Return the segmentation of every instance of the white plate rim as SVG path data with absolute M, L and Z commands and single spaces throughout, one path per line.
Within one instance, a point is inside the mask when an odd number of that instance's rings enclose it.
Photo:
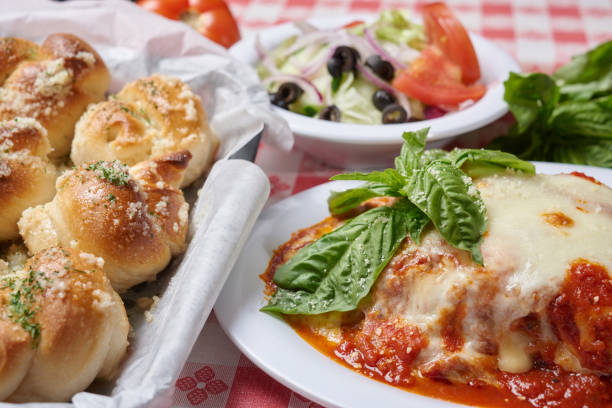
M 329 122 L 311 118 L 273 106 L 274 111 L 285 119 L 293 132 L 309 139 L 320 141 L 328 141 L 341 144 L 378 145 L 391 145 L 402 144 L 401 135 L 403 131 L 411 131 L 430 126 L 428 141 L 435 141 L 450 138 L 479 128 L 494 121 L 504 115 L 509 110 L 503 99 L 504 88 L 502 83 L 508 76 L 510 71 L 521 72 L 520 67 L 513 57 L 492 42 L 479 35 L 469 33 L 478 55 L 483 75 L 493 75 L 497 79 L 490 84 L 484 97 L 473 105 L 463 110 L 434 119 L 391 125 L 364 125 Z M 298 32 L 291 21 L 265 29 L 258 32 L 263 45 L 267 48 L 277 45 L 290 35 Z M 319 16 L 306 21 L 320 28 L 338 27 L 348 22 L 358 19 L 370 21 L 378 14 L 351 14 L 340 16 Z M 230 54 L 252 67 L 257 60 L 255 48 L 255 35 L 251 35 L 234 44 L 230 49 Z M 486 72 L 482 70 L 483 62 L 492 63 L 491 60 L 505 68 L 494 72 Z M 376 138 L 372 138 L 372 133 L 376 133 Z
M 253 363 L 281 384 L 324 406 L 362 408 L 374 406 L 384 400 L 386 407 L 450 408 L 464 405 L 422 396 L 367 378 L 324 356 L 297 335 L 285 322 L 259 311 L 258 307 L 265 305 L 263 292 L 264 284 L 257 276 L 265 271 L 270 254 L 259 254 L 265 264 L 253 260 L 254 250 L 262 250 L 256 246 L 262 244 L 261 235 L 262 223 L 271 222 L 282 229 L 284 218 L 292 216 L 291 211 L 299 210 L 300 219 L 296 221 L 294 216 L 290 220 L 300 225 L 289 232 L 311 225 L 327 216 L 326 200 L 316 200 L 316 197 L 326 197 L 330 191 L 354 187 L 361 183 L 352 181 L 335 181 L 322 184 L 287 198 L 273 205 L 262 212 L 214 307 L 216 316 L 223 330 L 242 353 Z M 577 171 L 593 177 L 612 188 L 612 169 L 578 165 L 546 162 L 534 162 L 538 173 L 547 174 L 568 173 Z M 277 349 L 288 346 L 303 353 L 297 361 L 303 366 L 297 367 L 292 360 L 295 356 L 284 356 Z M 289 234 L 272 243 L 272 250 L 289 239 Z M 281 339 L 293 342 L 276 345 L 274 341 Z M 251 307 L 253 298 L 258 298 L 257 307 Z M 238 292 L 242 296 L 238 299 L 231 297 Z M 311 374 L 305 375 L 306 367 Z M 270 359 L 270 355 L 278 357 Z

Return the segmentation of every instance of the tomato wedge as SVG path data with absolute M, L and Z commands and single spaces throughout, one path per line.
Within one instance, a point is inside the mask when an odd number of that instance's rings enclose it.
M 392 84 L 395 88 L 409 96 L 429 105 L 456 107 L 461 103 L 468 100 L 476 101 L 486 93 L 486 88 L 483 84 L 466 85 L 461 81 L 462 72 L 458 65 L 449 60 L 436 46 L 428 46 L 417 59 L 413 60 L 409 68 L 397 74 Z
M 464 84 L 471 84 L 480 78 L 480 70 L 478 60 L 472 43 L 465 29 L 459 20 L 453 13 L 444 3 L 437 2 L 425 5 L 422 9 L 422 13 L 425 27 L 425 32 L 431 44 L 437 46 L 442 52 L 446 56 L 460 67 L 461 71 L 461 79 Z
M 342 26 L 342 28 L 348 29 L 356 26 L 361 25 L 365 23 L 363 20 L 354 20 Z
M 226 47 L 229 47 L 241 38 L 238 26 L 232 14 L 225 1 L 221 0 L 139 0 L 137 4 L 142 7 L 148 10 L 159 14 L 171 19 L 184 21 L 206 37 Z

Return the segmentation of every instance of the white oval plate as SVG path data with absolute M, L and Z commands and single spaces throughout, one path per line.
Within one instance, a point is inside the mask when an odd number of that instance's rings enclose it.
M 311 225 L 328 216 L 327 199 L 331 190 L 340 191 L 361 184 L 353 181 L 335 181 L 318 186 L 288 198 L 264 210 L 260 216 L 238 260 L 215 305 L 216 316 L 225 331 L 239 349 L 256 365 L 282 384 L 323 405 L 333 407 L 369 408 L 378 406 L 391 407 L 448 408 L 460 405 L 414 394 L 368 378 L 353 371 L 324 356 L 299 337 L 287 323 L 258 310 L 266 304 L 264 297 L 264 283 L 258 276 L 265 271 L 274 250 L 289 239 L 293 232 Z M 612 170 L 585 166 L 535 162 L 537 171 L 545 174 L 568 173 L 572 171 L 580 171 L 612 187 Z
M 402 124 L 376 125 L 362 125 L 330 122 L 312 118 L 275 107 L 275 112 L 285 118 L 296 137 L 296 145 L 304 150 L 322 158 L 330 163 L 347 167 L 374 167 L 386 164 L 398 153 L 402 143 L 402 131 L 412 131 L 430 126 L 428 141 L 432 147 L 438 146 L 453 137 L 481 127 L 503 116 L 509 110 L 503 99 L 504 88 L 502 83 L 508 76 L 510 71 L 520 72 L 519 66 L 512 57 L 493 43 L 478 35 L 470 34 L 481 68 L 481 82 L 487 86 L 487 91 L 483 98 L 472 105 L 460 111 L 448 114 L 440 118 Z M 264 48 L 269 50 L 275 48 L 291 35 L 300 34 L 291 22 L 259 31 L 260 40 Z M 255 37 L 251 36 L 240 41 L 230 49 L 230 53 L 247 64 L 255 66 L 258 61 L 258 57 L 255 47 Z M 376 16 L 371 14 L 359 15 L 319 17 L 308 22 L 322 29 L 339 27 L 357 19 L 370 21 Z

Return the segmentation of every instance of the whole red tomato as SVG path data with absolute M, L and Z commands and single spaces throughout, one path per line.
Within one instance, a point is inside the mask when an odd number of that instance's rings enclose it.
M 171 19 L 184 21 L 203 35 L 210 39 L 227 48 L 236 42 L 241 38 L 238 26 L 225 1 L 221 0 L 139 0 L 136 4 L 148 10 L 159 14 Z

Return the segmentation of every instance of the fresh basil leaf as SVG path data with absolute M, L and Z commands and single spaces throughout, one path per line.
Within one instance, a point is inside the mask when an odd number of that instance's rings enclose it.
M 547 155 L 551 142 L 550 133 L 548 129 L 539 127 L 530 129 L 523 133 L 519 133 L 515 124 L 511 129 L 508 135 L 502 136 L 495 139 L 485 148 L 488 150 L 495 150 L 508 152 L 513 154 L 523 160 L 546 160 Z
M 445 162 L 437 161 L 431 163 L 424 168 L 414 172 L 408 183 L 403 190 L 410 201 L 429 217 L 435 226 L 448 243 L 454 246 L 471 252 L 473 260 L 482 265 L 483 261 L 480 249 L 480 245 L 487 226 L 487 222 L 485 205 L 471 179 L 454 166 Z
M 339 174 L 331 177 L 331 180 L 358 180 L 367 181 L 380 184 L 384 184 L 395 190 L 400 190 L 403 186 L 406 180 L 400 174 L 399 172 L 393 169 L 387 169 L 381 172 L 379 171 L 375 171 L 368 173 L 362 173 L 358 172 Z
M 595 96 L 612 92 L 612 41 L 608 41 L 585 53 L 574 57 L 570 62 L 556 71 L 552 77 L 556 80 L 557 84 L 560 88 L 561 94 L 568 99 L 577 100 L 589 100 Z
M 555 145 L 551 151 L 549 160 L 560 162 L 594 166 L 612 168 L 612 140 L 598 139 L 584 139 L 578 144 L 573 143 L 569 144 L 560 143 Z
M 567 84 L 559 87 L 561 94 L 565 100 L 588 100 L 597 96 L 608 94 L 612 91 L 612 68 L 606 75 L 592 82 Z M 561 82 L 557 81 L 557 85 Z
M 448 156 L 449 152 L 441 149 L 430 149 L 424 151 L 421 157 L 420 163 L 419 167 L 423 167 L 432 162 L 438 160 L 445 160 Z
M 549 120 L 551 132 L 555 137 L 561 137 L 566 136 L 575 141 L 577 146 L 581 144 L 580 137 L 575 137 L 578 135 L 585 137 L 601 138 L 612 139 L 612 94 L 589 101 L 570 101 L 560 104 L 553 112 Z
M 344 213 L 358 206 L 365 201 L 371 198 L 389 196 L 399 196 L 397 190 L 392 189 L 388 186 L 383 184 L 366 183 L 364 186 L 340 192 L 332 192 L 328 200 L 329 209 L 331 214 L 336 215 Z
M 535 166 L 529 162 L 521 160 L 513 154 L 500 151 L 479 149 L 453 149 L 448 156 L 454 166 L 460 169 L 470 177 L 484 176 L 504 171 L 507 169 L 514 169 L 529 174 L 535 174 Z
M 408 225 L 408 232 L 413 241 L 418 245 L 420 242 L 420 237 L 423 231 L 430 221 L 429 217 L 410 201 L 404 198 L 396 204 L 397 208 L 404 212 Z
M 348 311 L 356 308 L 360 300 L 366 296 L 379 275 L 396 251 L 406 236 L 408 226 L 406 213 L 400 207 L 378 207 L 361 214 L 337 229 L 323 236 L 311 244 L 301 249 L 288 262 L 277 269 L 273 280 L 279 287 L 268 304 L 260 310 L 273 313 L 294 314 L 317 314 L 333 311 Z
M 421 157 L 425 148 L 427 135 L 429 131 L 429 128 L 425 128 L 414 132 L 404 132 L 402 136 L 404 142 L 401 149 L 400 156 L 396 157 L 395 164 L 396 169 L 402 176 L 407 177 L 409 176 L 412 170 L 421 167 Z
M 511 72 L 508 80 L 504 82 L 505 88 L 504 99 L 508 104 L 509 108 L 517 120 L 518 132 L 523 133 L 535 122 L 540 118 L 547 118 L 557 104 L 559 99 L 559 90 L 556 84 L 549 76 L 540 73 L 536 73 L 525 76 Z

